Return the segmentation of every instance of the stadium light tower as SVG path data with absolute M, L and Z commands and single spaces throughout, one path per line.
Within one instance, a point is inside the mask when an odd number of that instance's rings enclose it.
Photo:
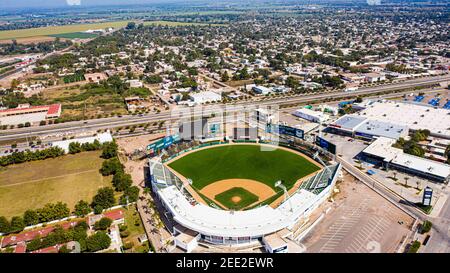
M 319 154 L 318 150 L 313 156 L 313 158 L 319 161 L 325 168 L 330 174 L 331 172 L 331 170 L 329 168 L 323 161 L 320 157 Z
M 275 187 L 281 188 L 284 192 L 284 201 L 285 203 L 287 199 L 288 200 L 290 209 L 291 213 L 293 209 L 292 206 L 290 199 L 288 198 L 289 196 L 287 190 L 287 188 L 283 185 L 281 180 L 280 180 L 276 182 L 275 183 Z

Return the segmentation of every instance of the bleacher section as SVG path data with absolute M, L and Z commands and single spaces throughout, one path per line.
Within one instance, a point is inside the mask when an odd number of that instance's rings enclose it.
M 330 179 L 336 171 L 338 167 L 338 163 L 334 165 L 328 166 L 329 170 L 326 169 L 326 168 L 312 177 L 305 181 L 300 185 L 299 190 L 304 189 L 316 194 L 320 193 L 324 188 L 328 186 Z
M 421 102 L 424 98 L 424 96 L 416 96 L 414 100 L 414 102 Z
M 438 106 L 439 104 L 440 98 L 433 98 L 427 103 L 433 106 Z
M 447 101 L 445 105 L 442 107 L 445 109 L 450 109 L 450 100 L 448 101 Z

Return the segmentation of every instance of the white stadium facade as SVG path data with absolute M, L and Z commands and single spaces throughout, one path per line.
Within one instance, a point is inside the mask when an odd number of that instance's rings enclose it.
M 258 241 L 262 243 L 267 252 L 289 252 L 287 240 L 295 240 L 299 237 L 299 233 L 308 221 L 308 216 L 320 205 L 329 198 L 340 173 L 341 165 L 336 163 L 325 168 L 302 183 L 300 187 L 293 193 L 285 197 L 284 201 L 276 208 L 266 205 L 242 211 L 230 211 L 221 209 L 213 205 L 209 206 L 196 201 L 183 186 L 183 182 L 160 161 L 155 158 L 149 160 L 151 186 L 153 191 L 171 218 L 175 222 L 172 233 L 175 238 L 175 244 L 185 251 L 190 252 L 197 247 L 198 242 L 216 245 L 245 245 Z

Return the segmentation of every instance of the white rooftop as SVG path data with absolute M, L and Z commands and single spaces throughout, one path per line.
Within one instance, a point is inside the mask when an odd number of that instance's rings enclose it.
M 376 120 L 406 126 L 413 130 L 428 129 L 432 134 L 450 136 L 450 112 L 448 109 L 436 108 L 415 104 L 392 101 L 377 101 L 368 106 L 356 115 Z
M 66 153 L 69 152 L 69 147 L 70 143 L 77 142 L 81 144 L 88 143 L 92 143 L 96 140 L 98 140 L 101 144 L 107 142 L 109 142 L 113 141 L 112 134 L 111 136 L 110 132 L 104 132 L 106 133 L 101 133 L 96 135 L 96 136 L 80 138 L 53 142 L 52 145 L 53 146 L 59 147 L 65 151 Z
M 450 175 L 450 165 L 419 157 L 411 155 L 405 153 L 400 149 L 391 146 L 397 141 L 393 139 L 383 137 L 379 137 L 379 138 L 366 148 L 363 153 L 365 153 L 377 156 L 383 158 L 387 162 L 391 162 L 401 166 L 416 170 L 425 173 L 430 174 L 444 178 L 444 179 Z
M 285 202 L 275 209 L 269 206 L 265 206 L 249 210 L 232 212 L 213 208 L 203 204 L 199 204 L 192 205 L 180 192 L 174 185 L 160 189 L 160 195 L 166 204 L 170 204 L 170 208 L 176 221 L 187 228 L 200 232 L 207 235 L 237 237 L 252 236 L 260 236 L 278 231 L 294 223 L 313 203 L 317 201 L 318 196 L 308 191 L 302 189 L 295 194 L 290 198 L 290 202 Z M 290 203 L 293 207 L 291 212 Z

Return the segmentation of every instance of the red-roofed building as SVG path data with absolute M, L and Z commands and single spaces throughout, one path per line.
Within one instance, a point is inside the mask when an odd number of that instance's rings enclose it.
M 57 244 L 59 245 L 52 246 L 45 248 L 33 251 L 30 253 L 58 253 L 60 248 L 65 245 L 63 244 Z
M 108 218 L 112 220 L 114 224 L 123 224 L 125 219 L 124 218 L 124 213 L 122 209 L 115 209 L 117 210 L 113 210 L 102 213 L 104 214 L 94 215 L 88 216 L 87 222 L 90 227 L 92 227 L 94 226 L 96 222 L 105 217 L 106 218 Z
M 18 245 L 19 243 L 28 242 L 32 240 L 38 236 L 41 237 L 45 237 L 54 230 L 56 226 L 50 226 L 40 229 L 38 229 L 24 232 L 17 234 L 6 236 L 2 238 L 1 244 L 1 248 L 8 247 L 6 246 Z M 60 225 L 62 228 L 67 229 L 76 225 L 78 223 L 76 222 L 67 222 Z
M 25 242 L 21 242 L 17 244 L 14 250 L 14 253 L 25 253 L 26 251 L 26 244 Z
M 27 122 L 34 124 L 50 119 L 54 119 L 58 118 L 61 114 L 61 104 L 56 104 L 41 106 L 31 106 L 28 104 L 22 104 L 16 108 L 10 109 L 0 110 L 0 125 L 14 125 L 23 124 Z

